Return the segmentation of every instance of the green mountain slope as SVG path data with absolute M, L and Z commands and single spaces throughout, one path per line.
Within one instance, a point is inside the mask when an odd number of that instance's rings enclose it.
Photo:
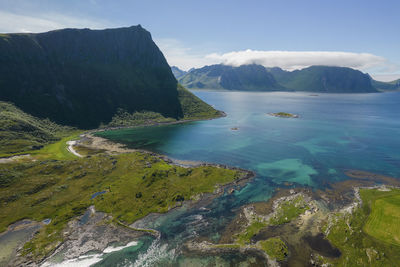
M 179 79 L 179 82 L 184 86 L 188 88 L 207 89 L 239 90 L 246 91 L 267 91 L 284 90 L 284 87 L 279 86 L 272 75 L 262 66 L 253 64 L 251 65 L 243 65 L 238 67 L 234 67 L 220 64 L 216 65 L 206 66 L 202 68 L 192 70 Z
M 177 119 L 184 116 L 178 97 L 177 82 L 172 73 L 170 68 L 161 52 L 152 40 L 151 35 L 139 25 L 126 28 L 100 30 L 78 29 L 66 29 L 36 34 L 0 34 L 0 100 L 12 102 L 26 112 L 35 116 L 43 118 L 48 118 L 60 124 L 71 125 L 83 128 L 95 128 L 101 123 L 108 123 L 119 108 L 132 112 L 145 110 L 159 113 L 166 117 L 171 117 Z
M 218 117 L 223 116 L 222 112 L 215 109 L 197 97 L 182 86 L 183 85 L 178 84 L 177 91 L 178 89 L 178 98 L 182 108 L 183 116 L 182 120 L 190 120 L 209 119 Z M 128 127 L 135 126 L 150 125 L 160 123 L 167 123 L 176 122 L 176 119 L 164 116 L 158 113 L 149 111 L 145 111 L 130 113 L 122 109 L 119 109 L 112 119 L 110 123 L 106 125 L 102 125 L 101 127 Z
M 221 116 L 222 114 L 220 111 L 216 110 L 212 107 L 197 97 L 189 91 L 179 84 L 178 89 L 179 100 L 181 104 L 184 116 L 184 119 L 190 119 L 188 120 L 199 119 L 209 119 Z
M 271 73 L 280 84 L 289 89 L 300 91 L 320 92 L 343 93 L 377 92 L 377 90 L 372 86 L 370 76 L 354 69 L 342 67 L 320 66 L 312 66 L 307 68 L 290 72 L 276 68 L 268 69 Z
M 25 113 L 10 103 L 0 101 L 0 155 L 4 155 L 13 153 L 17 153 L 40 148 L 44 145 L 55 141 L 72 130 L 72 128 L 60 126 L 46 119 L 40 119 Z

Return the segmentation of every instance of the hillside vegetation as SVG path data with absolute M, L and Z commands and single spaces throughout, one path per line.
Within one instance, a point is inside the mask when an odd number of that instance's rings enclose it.
M 189 120 L 204 119 L 209 119 L 221 116 L 222 112 L 215 109 L 203 101 L 185 88 L 182 85 L 178 84 L 178 95 L 181 105 L 184 116 L 183 119 Z
M 25 113 L 10 103 L 0 101 L 0 156 L 4 156 L 10 154 L 20 153 L 33 150 L 37 150 L 45 145 L 58 140 L 62 137 L 71 133 L 73 129 L 69 127 L 65 127 L 54 123 L 47 119 L 40 119 Z

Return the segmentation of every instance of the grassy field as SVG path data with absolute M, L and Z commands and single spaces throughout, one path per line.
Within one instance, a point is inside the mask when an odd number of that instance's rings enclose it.
M 371 208 L 371 214 L 370 214 L 367 222 L 364 227 L 364 231 L 371 236 L 384 242 L 399 246 L 400 244 L 400 192 L 396 192 L 397 190 L 393 192 L 384 192 L 382 197 L 382 193 L 379 191 L 371 191 L 369 198 L 372 203 L 370 204 Z
M 67 141 L 79 139 L 79 135 L 83 133 L 82 131 L 76 130 L 77 131 L 72 131 L 68 133 L 69 135 L 60 139 L 60 140 L 54 143 L 48 145 L 39 150 L 28 151 L 25 153 L 29 153 L 37 159 L 42 159 L 40 160 L 49 159 L 55 159 L 59 160 L 76 159 L 77 157 L 67 150 L 68 144 L 67 146 Z
M 351 214 L 337 213 L 332 219 L 332 227 L 331 225 L 327 239 L 342 252 L 342 256 L 336 260 L 326 260 L 336 266 L 399 266 L 400 258 L 400 247 L 397 242 L 399 227 L 399 221 L 396 219 L 399 215 L 399 205 L 400 189 L 392 189 L 389 191 L 381 191 L 377 189 L 361 189 L 360 194 L 363 201 L 362 207 L 357 209 Z
M 273 259 L 277 260 L 278 261 L 284 261 L 287 256 L 289 252 L 288 253 L 288 248 L 286 244 L 278 237 L 273 237 L 263 241 L 259 241 L 257 245 L 264 251 Z

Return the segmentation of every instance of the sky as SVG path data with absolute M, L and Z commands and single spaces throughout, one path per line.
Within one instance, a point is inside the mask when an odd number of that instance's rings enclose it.
M 277 66 L 287 70 L 299 69 L 314 65 L 326 65 L 350 67 L 369 73 L 377 80 L 389 81 L 400 78 L 400 0 L 278 0 L 274 1 L 264 0 L 203 0 L 199 1 L 183 0 L 54 0 L 0 0 L 0 33 L 21 32 L 41 32 L 63 28 L 88 28 L 97 29 L 132 26 L 140 24 L 152 34 L 153 39 L 167 58 L 168 63 L 185 70 L 220 63 L 234 65 L 255 63 L 270 67 Z

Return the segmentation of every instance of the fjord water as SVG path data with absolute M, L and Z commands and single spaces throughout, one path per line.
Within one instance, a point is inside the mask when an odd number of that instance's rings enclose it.
M 163 232 L 161 240 L 155 241 L 138 256 L 133 257 L 123 251 L 112 257 L 113 263 L 127 264 L 145 262 L 163 265 L 170 263 L 194 264 L 241 262 L 243 256 L 227 255 L 217 257 L 179 256 L 180 246 L 186 239 L 201 235 L 216 240 L 226 224 L 233 218 L 235 211 L 242 205 L 250 202 L 268 200 L 276 187 L 291 185 L 306 185 L 323 189 L 328 183 L 345 179 L 344 171 L 350 169 L 363 170 L 400 178 L 400 104 L 400 93 L 350 94 L 327 94 L 311 95 L 307 93 L 287 93 L 223 92 L 197 91 L 195 94 L 214 107 L 227 113 L 226 117 L 214 120 L 194 122 L 182 124 L 125 129 L 103 132 L 98 135 L 123 143 L 132 148 L 140 148 L 167 155 L 175 159 L 199 161 L 224 164 L 252 170 L 257 173 L 257 177 L 241 190 L 231 195 L 226 194 L 203 208 L 181 208 L 164 215 L 148 219 L 140 222 Z M 281 118 L 269 116 L 269 112 L 286 112 L 298 114 L 301 118 Z M 107 256 L 102 263 L 107 262 Z

